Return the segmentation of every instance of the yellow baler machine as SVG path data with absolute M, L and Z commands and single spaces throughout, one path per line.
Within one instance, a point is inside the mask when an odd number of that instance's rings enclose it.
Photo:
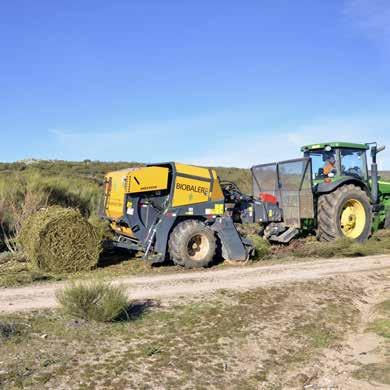
M 105 215 L 113 222 L 112 226 L 116 231 L 115 222 L 122 218 L 124 210 L 124 202 L 125 194 L 136 194 L 167 191 L 169 183 L 170 168 L 166 166 L 157 166 L 153 165 L 151 166 L 130 168 L 108 173 L 105 177 Z M 213 201 L 220 201 L 216 207 L 219 215 L 224 213 L 224 195 L 218 181 L 217 175 L 215 169 L 210 169 L 177 163 L 173 163 L 176 171 L 173 195 L 170 199 L 172 207 L 202 203 Z M 212 178 L 216 182 L 211 191 L 211 186 Z M 127 235 L 133 236 L 132 232 L 127 231 Z
M 225 210 L 226 198 L 232 199 L 232 193 L 223 189 L 214 169 L 171 162 L 139 167 L 108 173 L 105 178 L 105 196 L 103 217 L 109 220 L 116 235 L 114 246 L 144 252 L 144 258 L 153 263 L 163 262 L 168 256 L 177 264 L 191 268 L 205 266 L 211 263 L 219 245 L 225 259 L 242 261 L 247 259 L 252 249 L 251 243 L 240 236 L 234 224 L 234 212 Z M 255 220 L 254 211 L 255 202 L 248 197 L 246 209 L 240 212 L 240 218 L 246 210 L 251 223 Z M 262 218 L 267 218 L 263 203 L 258 202 L 257 208 L 262 206 Z M 237 200 L 233 206 L 239 205 Z

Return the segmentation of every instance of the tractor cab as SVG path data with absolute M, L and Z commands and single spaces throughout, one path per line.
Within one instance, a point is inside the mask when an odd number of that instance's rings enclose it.
M 348 143 L 335 142 L 324 144 L 315 144 L 301 147 L 305 157 L 311 158 L 312 164 L 312 176 L 314 184 L 318 184 L 324 182 L 329 183 L 338 181 L 342 178 L 353 178 L 368 183 L 368 169 L 366 152 L 370 147 L 366 144 L 360 144 Z

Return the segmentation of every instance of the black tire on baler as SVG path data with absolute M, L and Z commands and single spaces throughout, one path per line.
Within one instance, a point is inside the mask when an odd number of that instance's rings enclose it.
M 198 268 L 205 267 L 211 264 L 214 258 L 216 251 L 216 240 L 215 233 L 207 226 L 203 222 L 198 220 L 190 219 L 179 223 L 173 230 L 170 235 L 169 242 L 169 253 L 172 260 L 175 264 L 189 268 Z

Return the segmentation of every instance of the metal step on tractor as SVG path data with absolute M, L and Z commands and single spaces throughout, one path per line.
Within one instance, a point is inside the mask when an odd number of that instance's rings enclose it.
M 376 160 L 377 154 L 385 148 L 375 144 L 356 144 L 339 142 L 302 146 L 303 158 L 268 164 L 256 165 L 251 168 L 253 184 L 252 195 L 243 194 L 234 183 L 220 181 L 215 170 L 172 162 L 155 164 L 108 173 L 105 178 L 105 193 L 101 216 L 109 221 L 116 238 L 111 243 L 114 247 L 143 252 L 144 259 L 152 264 L 161 263 L 170 258 L 175 264 L 191 268 L 204 267 L 210 265 L 217 254 L 226 260 L 246 261 L 254 251 L 253 243 L 239 233 L 239 224 L 257 224 L 261 235 L 271 242 L 286 244 L 299 235 L 315 232 L 320 240 L 330 241 L 345 237 L 363 242 L 376 229 L 390 226 L 390 184 L 379 180 Z M 367 163 L 366 151 L 371 150 L 372 163 L 370 172 Z

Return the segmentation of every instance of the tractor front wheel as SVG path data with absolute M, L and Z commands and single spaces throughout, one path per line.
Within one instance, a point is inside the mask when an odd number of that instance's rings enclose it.
M 189 268 L 199 268 L 209 266 L 214 258 L 216 250 L 216 238 L 214 232 L 202 222 L 198 220 L 186 220 L 181 222 L 175 227 L 170 235 L 169 242 L 169 253 L 172 260 L 176 265 L 180 265 Z
M 340 187 L 328 194 L 321 195 L 318 200 L 318 209 L 317 218 L 319 239 L 323 241 L 332 241 L 341 238 L 349 238 L 361 242 L 367 239 L 371 235 L 372 223 L 372 209 L 368 195 L 360 187 L 351 184 Z

